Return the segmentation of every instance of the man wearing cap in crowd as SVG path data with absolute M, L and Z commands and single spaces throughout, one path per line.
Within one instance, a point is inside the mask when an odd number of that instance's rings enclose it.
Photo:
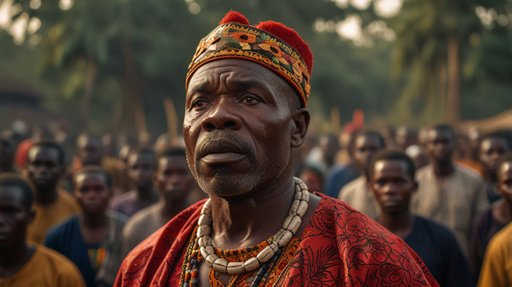
M 244 15 L 231 11 L 222 20 L 219 26 L 200 42 L 187 73 L 184 130 L 188 164 L 201 189 L 209 195 L 209 199 L 198 202 L 178 215 L 140 244 L 126 257 L 118 273 L 115 286 L 374 286 L 438 286 L 420 258 L 401 240 L 373 221 L 339 201 L 317 193 L 310 193 L 304 183 L 292 176 L 293 166 L 292 151 L 303 143 L 309 123 L 309 113 L 306 108 L 310 93 L 309 83 L 312 67 L 312 55 L 308 46 L 296 32 L 280 23 L 269 21 L 251 27 Z

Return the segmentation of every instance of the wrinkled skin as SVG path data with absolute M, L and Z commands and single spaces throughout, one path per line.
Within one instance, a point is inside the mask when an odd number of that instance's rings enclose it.
M 297 147 L 302 144 L 309 122 L 309 112 L 290 103 L 290 98 L 296 96 L 284 80 L 266 68 L 248 61 L 229 59 L 207 63 L 197 70 L 190 80 L 187 91 L 184 124 L 184 137 L 187 149 L 187 155 L 189 166 L 201 189 L 209 194 L 224 197 L 247 195 L 257 187 L 269 191 L 265 187 L 276 185 L 276 181 L 289 181 L 293 165 L 291 158 L 291 147 Z

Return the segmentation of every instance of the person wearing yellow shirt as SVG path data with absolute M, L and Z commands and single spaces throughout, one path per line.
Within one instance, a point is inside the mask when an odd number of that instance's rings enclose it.
M 0 176 L 0 287 L 21 286 L 56 287 L 85 287 L 84 282 L 76 266 L 63 256 L 43 246 L 28 244 L 26 238 L 27 227 L 34 218 L 36 212 L 31 208 L 33 197 L 30 185 L 20 177 L 13 174 L 5 174 Z
M 64 170 L 64 154 L 60 145 L 50 141 L 42 141 L 34 144 L 29 150 L 26 167 L 24 171 L 25 176 L 34 188 L 34 203 L 33 207 L 36 211 L 35 220 L 28 226 L 27 236 L 28 240 L 37 243 L 42 244 L 48 231 L 53 227 L 71 216 L 79 212 L 79 208 L 73 196 L 66 191 L 58 189 L 58 182 Z

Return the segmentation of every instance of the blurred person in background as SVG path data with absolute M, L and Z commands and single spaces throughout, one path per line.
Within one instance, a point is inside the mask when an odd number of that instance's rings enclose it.
M 501 198 L 501 194 L 497 189 L 497 165 L 505 154 L 512 149 L 512 142 L 505 132 L 497 131 L 482 136 L 478 148 L 478 158 L 486 185 L 487 198 L 491 204 L 495 202 Z
M 0 176 L 0 286 L 11 287 L 33 286 L 42 287 L 85 287 L 81 274 L 75 265 L 62 255 L 41 245 L 27 242 L 27 229 L 35 216 L 35 212 L 32 208 L 33 198 L 33 191 L 29 184 L 20 177 L 14 174 L 5 173 Z
M 153 204 L 158 201 L 158 193 L 154 190 L 153 179 L 155 168 L 155 155 L 153 150 L 149 148 L 138 148 L 140 149 L 133 150 L 128 157 L 127 166 L 127 170 L 128 176 L 134 187 L 128 192 L 115 196 L 112 201 L 111 206 L 112 210 L 116 211 L 130 217 L 136 212 Z
M 127 223 L 123 231 L 123 245 L 125 250 L 129 251 L 151 234 L 192 203 L 190 199 L 195 187 L 195 182 L 188 167 L 184 148 L 175 147 L 163 151 L 158 158 L 156 171 L 154 175 L 154 183 L 159 192 L 160 198 L 158 202 L 134 214 Z
M 43 243 L 48 230 L 71 216 L 79 212 L 79 208 L 73 196 L 67 191 L 58 186 L 59 181 L 64 172 L 64 153 L 60 145 L 50 141 L 42 141 L 32 145 L 28 152 L 27 164 L 23 172 L 25 176 L 34 188 L 34 203 L 33 207 L 36 212 L 35 219 L 29 226 L 27 236 L 28 240 L 38 243 Z
M 395 141 L 398 148 L 405 151 L 409 146 L 418 144 L 418 130 L 414 128 L 405 126 L 401 126 L 396 129 Z
M 342 156 L 345 159 L 332 168 L 327 175 L 324 187 L 324 193 L 329 196 L 336 198 L 338 198 L 340 190 L 347 184 L 353 180 L 360 176 L 360 172 L 355 162 L 353 154 L 354 150 L 354 138 L 355 132 L 345 132 L 340 135 L 340 144 L 342 151 Z
M 397 150 L 384 150 L 375 155 L 370 166 L 370 186 L 380 208 L 380 215 L 376 216 L 376 221 L 401 238 L 421 257 L 440 286 L 447 287 L 456 287 L 461 286 L 470 287 L 475 285 L 467 262 L 453 234 L 445 227 L 425 218 L 412 214 L 410 210 L 410 201 L 418 186 L 415 177 L 415 167 L 411 158 L 401 151 Z
M 461 248 L 466 256 L 468 255 L 470 237 L 472 224 L 476 217 L 488 208 L 489 204 L 486 197 L 485 184 L 482 178 L 474 172 L 455 163 L 453 157 L 455 146 L 455 132 L 451 126 L 443 124 L 437 124 L 426 129 L 425 140 L 426 151 L 429 158 L 429 164 L 417 171 L 418 190 L 413 197 L 412 206 L 413 212 L 435 221 L 448 227 L 454 234 Z
M 496 233 L 508 224 L 512 222 L 512 153 L 508 152 L 497 165 L 497 174 L 496 187 L 501 195 L 501 199 L 497 201 L 488 209 L 477 218 L 474 223 L 470 244 L 470 261 L 474 275 L 478 278 L 486 250 L 489 242 Z
M 103 168 L 96 166 L 86 166 L 75 173 L 73 177 L 75 189 L 74 194 L 80 206 L 81 212 L 55 227 L 48 234 L 45 241 L 46 246 L 61 253 L 73 262 L 79 269 L 85 281 L 87 287 L 105 287 L 113 285 L 117 271 L 124 256 L 121 245 L 122 239 L 122 230 L 127 219 L 125 216 L 111 211 L 107 211 L 110 198 L 113 194 L 111 180 L 108 174 Z
M 378 132 L 371 130 L 359 131 L 355 136 L 354 143 L 354 158 L 359 170 L 362 175 L 360 176 L 343 187 L 339 194 L 338 198 L 357 210 L 371 218 L 375 218 L 379 214 L 378 205 L 372 192 L 368 185 L 370 163 L 373 156 L 378 152 L 387 147 L 383 137 Z

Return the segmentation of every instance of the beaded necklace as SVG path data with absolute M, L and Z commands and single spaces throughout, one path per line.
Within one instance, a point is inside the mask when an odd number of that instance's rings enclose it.
M 295 190 L 294 199 L 288 215 L 281 228 L 276 234 L 260 244 L 240 250 L 222 250 L 218 249 L 213 246 L 213 241 L 210 237 L 211 229 L 210 225 L 212 221 L 211 218 L 210 200 L 207 201 L 203 207 L 197 226 L 194 231 L 195 235 L 190 239 L 183 267 L 182 280 L 184 287 L 199 286 L 199 265 L 204 261 L 211 268 L 210 277 L 210 281 L 214 280 L 216 272 L 231 275 L 235 281 L 240 274 L 256 272 L 254 271 L 259 269 L 252 282 L 251 286 L 257 286 L 268 274 L 269 269 L 276 263 L 283 252 L 290 244 L 294 251 L 298 243 L 295 235 L 301 225 L 302 219 L 308 208 L 309 194 L 307 187 L 300 179 L 294 178 L 295 182 Z M 294 239 L 293 244 L 288 243 Z M 286 253 L 293 250 L 289 250 Z M 243 259 L 249 257 L 249 259 Z

